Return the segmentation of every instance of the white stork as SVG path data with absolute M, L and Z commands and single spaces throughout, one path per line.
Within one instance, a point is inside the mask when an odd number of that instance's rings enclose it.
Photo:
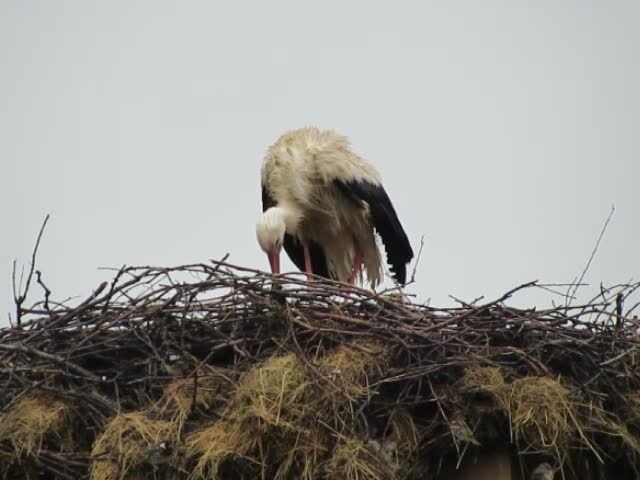
M 283 247 L 295 265 L 306 272 L 352 284 L 358 278 L 362 279 L 362 264 L 369 281 L 374 288 L 380 281 L 382 276 L 381 256 L 377 245 L 374 229 L 378 232 L 385 247 L 388 263 L 395 279 L 401 284 L 406 283 L 406 265 L 413 257 L 413 251 L 393 206 L 381 183 L 381 177 L 373 165 L 351 151 L 347 138 L 333 131 L 310 127 L 286 132 L 269 148 L 262 165 L 261 176 L 263 212 L 257 223 L 256 233 L 259 244 L 268 256 L 272 272 L 280 273 L 280 252 Z

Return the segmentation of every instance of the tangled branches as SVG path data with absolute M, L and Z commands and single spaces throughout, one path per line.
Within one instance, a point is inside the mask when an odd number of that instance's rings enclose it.
M 28 309 L 20 305 L 21 326 L 0 330 L 0 470 L 14 475 L 28 467 L 62 478 L 116 479 L 130 474 L 151 475 L 159 462 L 166 463 L 165 478 L 258 478 L 408 478 L 420 471 L 423 478 L 436 478 L 446 457 L 460 459 L 467 450 L 514 444 L 520 454 L 542 455 L 576 473 L 584 466 L 571 455 L 578 450 L 596 465 L 607 464 L 631 473 L 640 453 L 640 351 L 638 305 L 628 301 L 640 285 L 623 285 L 605 291 L 585 305 L 540 310 L 511 308 L 504 303 L 515 293 L 536 284 L 521 285 L 491 303 L 442 309 L 413 303 L 397 292 L 376 293 L 328 281 L 305 282 L 294 275 L 273 276 L 219 262 L 169 268 L 137 267 L 118 270 L 112 282 L 102 284 L 90 298 L 74 306 L 56 304 L 48 297 Z

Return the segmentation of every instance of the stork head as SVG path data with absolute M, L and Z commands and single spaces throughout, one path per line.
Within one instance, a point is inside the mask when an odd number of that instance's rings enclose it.
M 283 209 L 279 207 L 271 207 L 262 214 L 257 222 L 256 231 L 257 239 L 262 249 L 268 256 L 272 273 L 280 273 L 280 254 L 283 244 L 286 227 L 285 220 L 285 213 Z

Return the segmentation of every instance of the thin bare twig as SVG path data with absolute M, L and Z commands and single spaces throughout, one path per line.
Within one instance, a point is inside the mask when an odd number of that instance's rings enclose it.
M 16 286 L 15 270 L 16 262 L 13 263 L 13 292 L 16 309 L 16 324 L 19 329 L 21 325 L 23 311 L 22 308 L 23 304 L 26 300 L 34 272 L 36 263 L 36 257 L 37 253 L 43 233 L 50 216 L 51 215 L 47 214 L 40 228 L 35 245 L 32 251 L 30 267 L 24 288 L 22 290 L 22 285 Z
M 423 250 L 424 244 L 424 235 L 421 236 L 419 251 L 418 249 L 418 253 L 414 265 L 411 277 L 411 283 L 415 282 L 416 280 L 416 275 L 419 264 Z
M 576 297 L 576 293 L 579 286 L 583 285 L 583 280 L 587 273 L 599 247 L 601 241 L 605 233 L 611 219 L 615 211 L 615 207 L 616 206 L 612 205 L 611 209 L 604 223 L 600 233 L 589 258 L 580 276 L 574 285 L 572 294 L 568 295 L 567 304 L 570 304 L 572 300 Z M 572 289 L 570 286 L 568 292 Z

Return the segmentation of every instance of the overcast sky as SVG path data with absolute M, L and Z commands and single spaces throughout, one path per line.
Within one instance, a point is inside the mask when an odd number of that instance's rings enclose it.
M 583 295 L 594 293 L 597 286 L 640 279 L 640 1 L 360 1 L 178 2 L 174 1 L 4 0 L 0 2 L 0 160 L 1 164 L 0 311 L 11 310 L 11 264 L 28 265 L 31 250 L 44 215 L 51 214 L 37 261 L 55 298 L 84 297 L 111 274 L 98 268 L 140 264 L 172 265 L 205 261 L 230 253 L 230 262 L 267 270 L 268 262 L 255 240 L 255 221 L 260 211 L 259 166 L 266 148 L 285 130 L 308 125 L 333 128 L 348 136 L 357 152 L 376 164 L 416 251 L 424 234 L 424 249 L 411 292 L 438 305 L 450 305 L 449 293 L 469 301 L 481 295 L 492 298 L 525 281 L 569 282 L 580 275 L 612 205 L 617 209 L 585 280 L 591 284 Z M 543 291 L 522 298 L 524 302 L 541 304 L 557 298 Z M 32 289 L 32 301 L 42 296 L 38 289 Z

